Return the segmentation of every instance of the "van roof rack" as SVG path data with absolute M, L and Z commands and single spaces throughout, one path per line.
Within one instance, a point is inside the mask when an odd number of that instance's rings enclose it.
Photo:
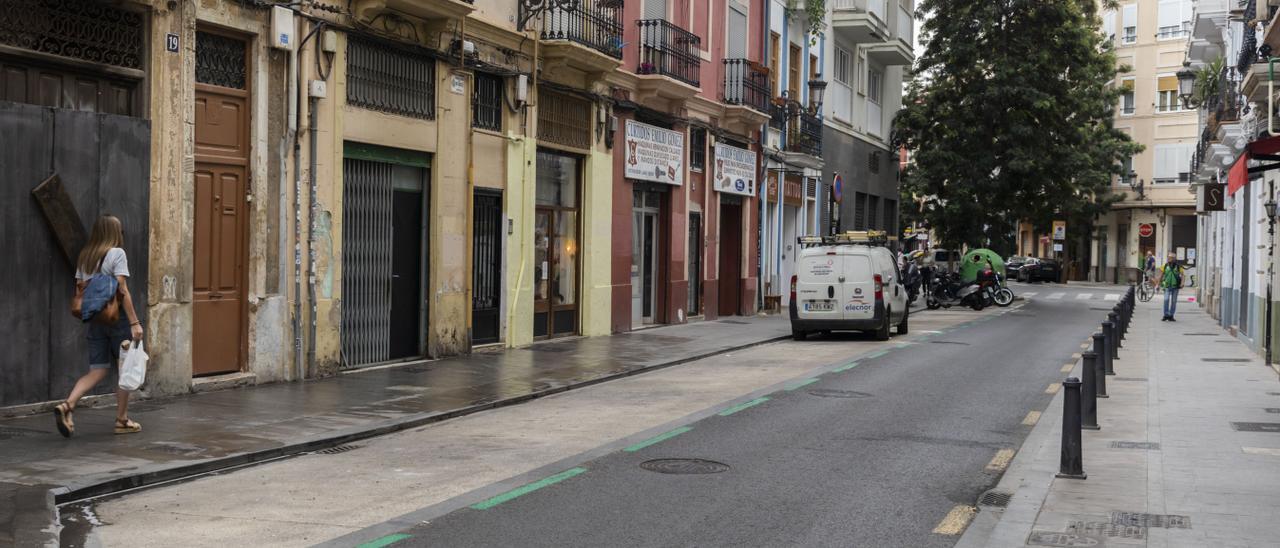
M 807 236 L 798 238 L 798 243 L 803 247 L 810 247 L 826 245 L 855 245 L 884 246 L 897 239 L 889 237 L 886 231 L 878 230 L 865 230 L 863 231 L 849 231 L 833 235 Z

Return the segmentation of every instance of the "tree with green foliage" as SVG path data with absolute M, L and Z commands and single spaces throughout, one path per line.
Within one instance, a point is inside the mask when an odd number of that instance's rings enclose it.
M 913 162 L 903 175 L 901 203 L 910 204 L 913 197 L 929 197 L 921 214 L 946 246 L 985 246 L 1010 240 L 1020 219 L 1033 223 L 1038 231 L 1048 232 L 1054 219 L 1066 219 L 1073 240 L 1087 239 L 1095 218 L 1120 198 L 1110 193 L 1112 176 L 1121 174 L 1123 160 L 1142 150 L 1112 123 L 1121 90 L 1112 82 L 1118 69 L 1111 42 L 1101 33 L 1097 0 L 923 0 L 919 12 L 930 14 L 921 27 L 926 50 L 916 63 L 903 108 L 895 120 L 895 142 L 911 151 Z

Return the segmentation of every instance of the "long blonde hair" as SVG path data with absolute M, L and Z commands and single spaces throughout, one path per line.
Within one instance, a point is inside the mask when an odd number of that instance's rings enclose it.
M 77 263 L 79 270 L 86 275 L 92 275 L 96 273 L 102 260 L 110 249 L 123 246 L 122 224 L 118 218 L 108 213 L 98 218 L 94 224 L 88 241 L 80 253 Z

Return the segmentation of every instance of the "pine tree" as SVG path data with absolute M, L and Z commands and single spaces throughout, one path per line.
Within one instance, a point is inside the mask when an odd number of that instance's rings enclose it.
M 931 14 L 921 30 L 928 47 L 917 61 L 904 105 L 895 122 L 895 141 L 911 150 L 914 163 L 903 176 L 902 203 L 910 204 L 912 195 L 929 197 L 922 214 L 946 246 L 981 246 L 1008 240 L 1020 219 L 1033 222 L 1038 230 L 1047 231 L 1055 219 L 1066 219 L 1073 239 L 1086 238 L 1095 217 L 1119 198 L 1110 194 L 1112 175 L 1121 174 L 1121 161 L 1142 149 L 1112 125 L 1120 90 L 1112 83 L 1117 67 L 1111 43 L 1101 32 L 1096 0 L 923 0 L 919 12 Z

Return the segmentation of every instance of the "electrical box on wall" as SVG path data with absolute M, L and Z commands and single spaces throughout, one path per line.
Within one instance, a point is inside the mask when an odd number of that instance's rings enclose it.
M 277 5 L 272 7 L 271 22 L 271 46 L 278 49 L 292 50 L 294 47 L 296 26 L 294 22 L 294 12 L 286 7 Z

